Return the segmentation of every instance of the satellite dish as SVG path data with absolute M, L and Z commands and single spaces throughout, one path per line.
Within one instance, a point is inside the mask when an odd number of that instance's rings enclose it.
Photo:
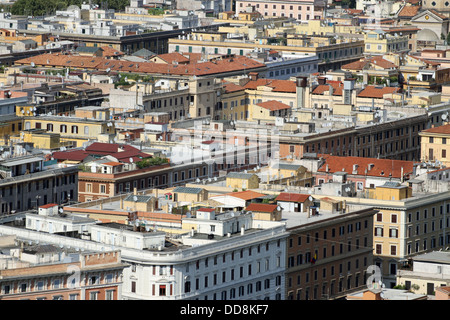
M 448 114 L 442 114 L 441 116 L 442 120 L 446 120 L 448 118 Z
M 277 206 L 277 210 L 280 211 L 281 209 L 281 207 L 279 206 Z
M 313 197 L 310 195 L 308 198 L 309 201 L 313 201 Z
M 63 208 L 60 208 L 59 211 L 61 213 L 63 213 L 64 209 L 63 211 Z
M 133 196 L 133 200 L 136 202 L 138 200 L 137 196 Z
M 132 157 L 129 158 L 130 163 L 134 163 L 132 162 L 134 161 Z

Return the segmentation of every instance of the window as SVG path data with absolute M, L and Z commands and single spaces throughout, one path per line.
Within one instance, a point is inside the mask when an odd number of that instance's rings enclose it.
M 90 292 L 89 299 L 90 300 L 97 300 L 98 298 L 98 292 Z
M 102 184 L 101 186 L 100 184 L 100 193 L 104 193 L 102 194 L 106 193 L 106 185 Z
M 376 254 L 382 254 L 382 244 L 376 244 Z

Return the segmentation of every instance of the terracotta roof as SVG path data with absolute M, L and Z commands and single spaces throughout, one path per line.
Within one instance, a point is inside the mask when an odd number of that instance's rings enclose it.
M 75 161 L 83 161 L 90 154 L 83 150 L 68 150 L 66 151 L 58 151 L 53 153 L 52 156 L 54 159 L 62 161 L 66 160 Z
M 215 208 L 199 208 L 201 209 L 197 209 L 197 211 L 210 212 L 216 211 L 215 210 Z
M 220 58 L 213 61 L 201 62 L 198 63 L 191 60 L 189 64 L 178 65 L 167 63 L 141 62 L 134 62 L 119 60 L 114 60 L 96 57 L 67 55 L 63 55 L 56 53 L 50 53 L 17 60 L 15 63 L 19 65 L 30 65 L 33 63 L 38 66 L 70 67 L 75 68 L 90 69 L 94 69 L 98 71 L 103 71 L 107 70 L 119 72 L 135 72 L 151 74 L 164 74 L 190 76 L 195 75 L 200 76 L 211 75 L 242 70 L 250 71 L 257 68 L 265 67 L 265 64 L 259 62 L 244 56 L 236 56 L 224 58 Z
M 250 190 L 245 190 L 247 191 L 233 192 L 225 194 L 227 195 L 242 199 L 243 200 L 249 200 L 259 198 L 264 196 L 266 195 Z
M 289 109 L 291 108 L 290 106 L 275 100 L 271 100 L 269 101 L 263 102 L 256 104 L 256 105 L 268 110 L 273 111 Z
M 245 88 L 243 86 L 237 85 L 233 83 L 224 81 L 223 83 L 223 87 L 225 91 L 225 93 L 229 93 L 234 92 L 245 90 Z
M 118 166 L 123 164 L 121 163 L 112 161 L 110 162 L 103 163 L 103 165 L 114 166 Z
M 309 195 L 307 194 L 289 193 L 280 193 L 275 200 L 277 201 L 294 202 L 305 202 L 309 197 Z
M 416 15 L 419 11 L 421 7 L 419 6 L 405 6 L 398 12 L 397 16 L 400 17 L 412 17 Z
M 56 206 L 58 206 L 58 204 L 54 203 L 50 203 L 48 204 L 43 205 L 38 207 L 41 208 L 45 208 L 43 209 L 50 208 Z
M 427 10 L 434 14 L 440 18 L 444 20 L 448 20 L 448 17 L 442 14 L 441 14 L 435 10 L 433 9 L 431 9 Z
M 390 178 L 390 174 L 392 178 L 401 178 L 402 167 L 403 169 L 403 175 L 410 175 L 413 171 L 414 161 L 383 159 L 359 157 L 348 157 L 332 156 L 324 153 L 322 156 L 325 160 L 322 166 L 316 172 L 326 172 L 327 165 L 330 173 L 339 172 L 347 172 L 347 174 L 352 175 L 353 173 L 353 166 L 357 164 L 356 175 L 361 175 L 383 177 Z
M 357 94 L 358 97 L 377 98 L 381 99 L 386 94 L 394 93 L 399 91 L 401 89 L 397 87 L 372 86 L 366 86 L 364 89 Z
M 445 124 L 447 125 L 443 125 L 436 127 L 423 130 L 421 132 L 429 133 L 446 134 L 450 134 L 450 124 Z
M 246 89 L 256 90 L 259 86 L 263 86 L 270 87 L 272 88 L 272 92 L 286 92 L 295 93 L 296 91 L 296 83 L 293 81 L 287 80 L 265 79 L 261 78 L 263 79 L 252 80 L 247 83 L 244 87 Z
M 157 56 L 168 63 L 172 64 L 175 61 L 179 63 L 187 63 L 191 60 L 178 52 L 172 52 L 174 53 L 171 53 L 161 54 Z
M 370 62 L 380 67 L 385 69 L 389 69 L 398 67 L 397 65 L 386 59 L 385 59 L 381 56 L 375 56 L 370 58 Z
M 272 212 L 277 210 L 277 205 L 266 204 L 260 203 L 252 203 L 248 206 L 247 206 L 245 210 L 247 211 L 264 212 Z
M 370 65 L 373 66 L 375 65 L 384 69 L 389 69 L 399 67 L 387 59 L 385 59 L 381 56 L 375 56 L 373 57 L 367 58 L 357 61 L 346 64 L 341 67 L 341 69 L 356 70 L 363 70 L 366 66 Z
M 103 50 L 102 55 L 104 57 L 120 56 L 124 55 L 124 53 L 116 49 L 112 48 L 108 46 L 101 46 L 103 47 L 99 47 Z
M 344 84 L 340 81 L 331 81 L 327 80 L 326 84 L 323 85 L 319 85 L 313 89 L 312 93 L 315 94 L 322 94 L 325 92 L 330 90 L 330 84 L 333 88 L 333 95 L 340 96 L 342 95 L 343 85 Z
M 346 70 L 362 70 L 369 64 L 369 60 L 367 59 L 361 59 L 363 60 L 356 61 L 343 65 L 342 65 L 341 69 Z

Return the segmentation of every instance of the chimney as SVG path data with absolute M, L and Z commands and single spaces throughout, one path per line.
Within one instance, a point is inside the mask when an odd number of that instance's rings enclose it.
M 244 235 L 245 233 L 245 228 L 243 225 L 241 228 L 241 235 Z
M 250 80 L 253 81 L 259 80 L 258 79 L 258 75 L 260 75 L 256 72 L 250 72 L 249 75 Z
M 134 187 L 133 192 L 134 195 L 137 195 L 137 189 L 138 188 Z
M 325 85 L 326 83 L 326 78 L 324 77 L 319 77 L 318 80 L 319 85 Z

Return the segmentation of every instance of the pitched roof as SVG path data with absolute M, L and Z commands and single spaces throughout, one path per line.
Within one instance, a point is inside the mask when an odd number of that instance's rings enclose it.
M 247 206 L 245 210 L 247 211 L 264 212 L 272 212 L 277 210 L 277 205 L 268 204 L 258 203 L 252 203 L 248 206 Z
M 450 134 L 450 124 L 445 124 L 447 125 L 443 125 L 432 128 L 427 129 L 420 131 L 422 132 L 429 133 L 446 134 Z
M 225 93 L 229 93 L 234 92 L 245 90 L 245 87 L 229 82 L 223 81 L 223 88 L 225 91 Z
M 308 194 L 290 193 L 283 193 L 285 192 L 281 193 L 276 197 L 275 201 L 294 202 L 305 202 L 309 197 L 309 195 Z
M 120 56 L 124 55 L 124 53 L 120 51 L 115 49 L 108 46 L 101 46 L 103 47 L 99 47 L 103 50 L 102 55 L 103 57 L 107 57 Z
M 62 161 L 66 160 L 75 161 L 83 161 L 85 158 L 89 156 L 89 152 L 88 154 L 85 150 L 69 150 L 65 151 L 58 151 L 53 153 L 52 156 L 54 159 Z
M 266 79 L 263 78 L 255 80 L 251 80 L 244 85 L 244 88 L 247 89 L 255 90 L 260 86 L 272 87 L 272 92 L 284 92 L 295 93 L 296 91 L 296 84 L 294 81 L 288 80 Z
M 256 105 L 268 110 L 273 111 L 289 109 L 291 108 L 290 106 L 275 100 L 271 100 L 269 101 L 263 102 L 256 104 Z
M 325 159 L 324 163 L 316 172 L 326 172 L 327 166 L 330 173 L 340 172 L 344 171 L 351 175 L 353 174 L 353 166 L 357 165 L 355 175 L 361 175 L 383 177 L 401 178 L 402 170 L 404 175 L 410 175 L 413 171 L 414 161 L 383 159 L 359 157 L 348 157 L 334 156 L 326 154 L 320 155 Z
M 389 94 L 397 92 L 401 89 L 397 87 L 372 86 L 367 86 L 356 95 L 359 97 L 376 98 L 380 98 L 381 100 L 385 94 Z
M 192 61 L 188 64 L 179 65 L 168 63 L 142 62 L 133 62 L 122 60 L 113 60 L 100 57 L 79 56 L 69 55 L 63 55 L 56 53 L 49 53 L 18 60 L 14 62 L 19 65 L 30 65 L 33 63 L 36 65 L 59 67 L 67 67 L 87 69 L 94 69 L 98 71 L 103 71 L 108 70 L 118 72 L 137 72 L 147 74 L 158 74 L 184 76 L 193 76 L 191 75 L 201 76 L 212 75 L 229 72 L 234 72 L 242 70 L 250 71 L 254 69 L 265 67 L 265 64 L 244 56 L 232 56 L 204 62 L 196 62 Z
M 203 189 L 202 188 L 188 187 L 183 187 L 179 186 L 181 187 L 177 187 L 171 191 L 174 193 L 185 193 L 196 194 L 200 193 Z
M 163 60 L 170 64 L 174 62 L 174 61 L 178 63 L 187 63 L 191 60 L 178 52 L 173 52 L 171 53 L 162 54 L 158 55 L 158 57 Z
M 139 195 L 135 195 L 131 194 L 124 198 L 124 201 L 139 202 L 147 203 L 149 201 L 153 198 L 153 196 Z
M 264 196 L 266 195 L 250 190 L 245 190 L 247 191 L 233 192 L 224 194 L 227 195 L 235 197 L 244 200 L 249 200 L 259 198 Z
M 419 6 L 406 5 L 401 8 L 397 15 L 399 17 L 411 17 L 415 16 L 418 13 L 421 8 L 420 6 Z
M 373 57 L 361 59 L 361 60 L 349 63 L 342 66 L 341 69 L 356 70 L 362 70 L 368 66 L 373 65 L 375 65 L 384 69 L 388 69 L 395 68 L 398 66 L 386 59 L 385 59 L 381 56 L 373 56 Z
M 254 173 L 233 172 L 229 172 L 226 177 L 229 178 L 245 179 L 249 179 L 255 175 Z
M 326 84 L 316 86 L 313 90 L 312 93 L 315 94 L 322 94 L 325 92 L 330 90 L 330 85 L 333 89 L 333 95 L 340 96 L 342 95 L 343 85 L 344 84 L 340 81 L 331 81 L 327 80 Z

